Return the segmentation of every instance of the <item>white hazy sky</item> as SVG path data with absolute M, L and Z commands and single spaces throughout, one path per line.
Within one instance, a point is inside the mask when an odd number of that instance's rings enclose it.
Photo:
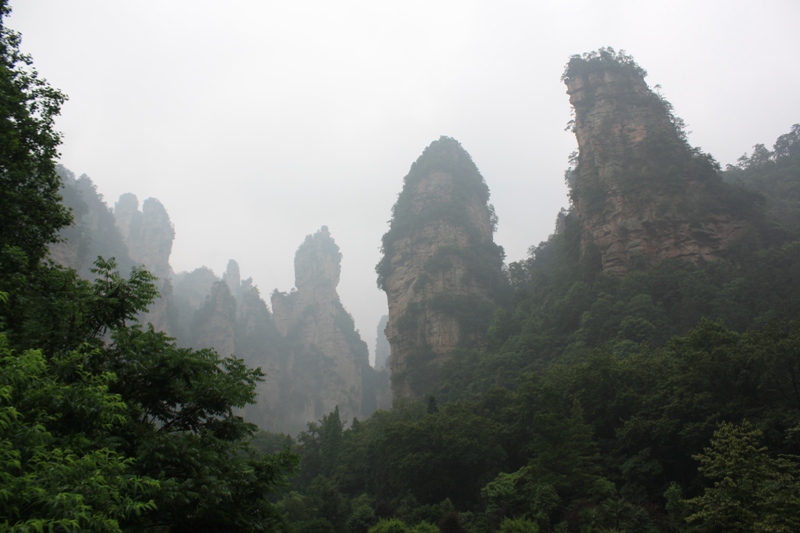
M 111 207 L 122 192 L 157 198 L 166 206 L 177 232 L 170 263 L 177 272 L 207 265 L 220 275 L 231 257 L 239 262 L 244 277 L 252 277 L 266 299 L 275 287 L 286 292 L 294 285 L 293 256 L 304 237 L 326 224 L 344 254 L 339 294 L 373 352 L 377 322 L 386 311 L 385 295 L 376 288 L 374 269 L 393 204 L 411 163 L 441 134 L 457 138 L 473 158 L 488 183 L 500 222 L 496 238 L 512 261 L 525 258 L 528 247 L 548 238 L 560 208 L 568 205 L 562 173 L 577 142 L 564 129 L 571 115 L 567 95 L 559 78 L 570 55 L 608 46 L 631 53 L 689 126 L 690 141 L 728 165 L 758 142 L 770 146 L 800 118 L 800 4 L 797 0 L 543 1 L 368 1 L 12 0 L 13 12 L 7 25 L 23 34 L 22 46 L 45 79 L 69 95 L 56 127 L 63 132 L 62 163 L 78 175 L 88 173 Z

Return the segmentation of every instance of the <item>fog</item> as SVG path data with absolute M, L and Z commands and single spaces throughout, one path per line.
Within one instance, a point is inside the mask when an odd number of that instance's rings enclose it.
M 374 267 L 380 258 L 380 242 L 409 165 L 441 134 L 456 138 L 472 156 L 487 181 L 500 222 L 495 240 L 505 248 L 508 262 L 525 258 L 528 247 L 546 239 L 553 229 L 557 212 L 568 203 L 562 175 L 577 141 L 565 129 L 571 110 L 560 76 L 570 55 L 608 46 L 631 53 L 689 126 L 689 141 L 728 165 L 758 142 L 769 146 L 800 119 L 800 31 L 800 3 L 795 1 L 545 2 L 410 1 L 398 2 L 263 2 L 15 0 L 8 26 L 22 33 L 22 50 L 32 55 L 40 74 L 70 97 L 56 125 L 64 136 L 61 162 L 77 175 L 88 174 L 111 206 L 124 191 L 162 201 L 177 231 L 171 261 L 176 272 L 208 265 L 219 276 L 230 258 L 239 262 L 243 277 L 252 277 L 267 301 L 272 289 L 289 290 L 294 284 L 293 257 L 304 237 L 326 224 L 344 254 L 339 294 L 373 352 L 376 326 L 386 307 L 385 295 L 376 288 Z

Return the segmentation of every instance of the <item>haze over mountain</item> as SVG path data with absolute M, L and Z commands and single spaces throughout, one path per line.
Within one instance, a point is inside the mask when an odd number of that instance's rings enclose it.
M 569 208 L 550 207 L 556 230 L 530 249 L 525 259 L 503 263 L 503 248 L 494 239 L 497 216 L 479 160 L 452 136 L 434 137 L 399 183 L 375 272 L 389 304 L 374 349 L 383 369 L 370 367 L 368 349 L 338 291 L 347 251 L 326 224 L 306 235 L 294 254 L 294 289 L 271 292 L 270 304 L 233 258 L 220 276 L 204 265 L 174 272 L 170 256 L 179 237 L 167 203 L 125 192 L 111 208 L 91 179 L 56 163 L 61 139 L 53 124 L 67 96 L 41 79 L 19 47 L 19 34 L 5 26 L 8 0 L 0 0 L 0 363 L 0 515 L 11 530 L 162 531 L 280 531 L 288 533 L 715 533 L 721 531 L 800 531 L 800 122 L 725 167 L 689 139 L 683 119 L 631 55 L 605 47 L 570 56 L 561 77 L 574 118 L 567 126 L 578 142 L 563 178 L 569 193 Z M 289 262 L 267 242 L 288 227 L 285 222 L 266 227 L 237 222 L 223 228 L 227 240 L 240 233 L 274 262 Z M 199 180 L 188 176 L 180 204 L 197 204 Z M 324 152 L 310 134 L 304 155 L 313 162 Z M 199 206 L 207 213 L 223 210 L 225 194 Z M 298 197 L 310 198 L 315 191 L 297 180 Z M 236 183 L 221 177 L 211 185 L 224 192 Z M 258 191 L 245 187 L 236 207 Z M 314 100 L 319 110 L 343 108 Z M 446 21 L 464 22 L 461 11 Z M 329 196 L 326 205 L 346 205 Z
M 800 70 L 790 67 L 800 46 L 800 5 L 795 1 L 739 2 L 562 2 L 558 3 L 408 2 L 394 6 L 362 2 L 279 4 L 187 2 L 108 2 L 42 0 L 16 3 L 8 24 L 23 34 L 22 50 L 32 54 L 40 73 L 70 96 L 56 125 L 64 134 L 62 162 L 78 175 L 87 173 L 107 199 L 115 199 L 125 192 L 161 200 L 177 230 L 171 259 L 176 272 L 208 265 L 219 277 L 232 257 L 241 264 L 243 278 L 253 277 L 264 292 L 294 285 L 290 259 L 305 236 L 327 224 L 344 254 L 339 291 L 364 338 L 369 340 L 386 308 L 385 295 L 376 287 L 373 267 L 380 258 L 380 243 L 404 175 L 425 146 L 443 134 L 457 139 L 472 156 L 490 186 L 500 224 L 494 240 L 504 247 L 509 261 L 524 259 L 528 248 L 552 233 L 558 208 L 568 205 L 562 175 L 576 143 L 573 134 L 563 131 L 571 115 L 559 77 L 570 55 L 608 45 L 629 51 L 648 69 L 650 86 L 658 84 L 688 126 L 690 141 L 726 166 L 758 142 L 769 146 L 800 117 Z

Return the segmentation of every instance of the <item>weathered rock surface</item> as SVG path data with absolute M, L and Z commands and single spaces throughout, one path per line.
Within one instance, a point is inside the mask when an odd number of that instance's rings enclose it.
M 227 265 L 226 271 L 223 275 L 223 280 L 228 286 L 231 293 L 237 301 L 241 304 L 242 298 L 242 282 L 238 263 L 234 260 L 230 259 Z
M 380 370 L 384 368 L 388 368 L 390 354 L 391 348 L 388 340 L 386 337 L 385 330 L 388 323 L 388 315 L 383 315 L 377 327 L 375 350 L 375 363 L 374 367 L 376 370 Z
M 480 343 L 492 314 L 501 283 L 502 251 L 492 240 L 495 222 L 494 210 L 488 205 L 489 193 L 488 188 L 468 153 L 454 139 L 443 137 L 430 145 L 412 166 L 394 209 L 389 232 L 383 238 L 384 257 L 378 267 L 379 285 L 387 294 L 389 317 L 385 332 L 391 346 L 390 361 L 393 397 L 418 397 L 428 392 L 436 384 L 438 370 L 456 347 Z
M 169 311 L 172 289 L 171 281 L 172 271 L 169 262 L 175 232 L 166 209 L 156 198 L 148 198 L 143 202 L 141 211 L 139 211 L 138 200 L 131 192 L 121 195 L 114 209 L 116 224 L 127 246 L 128 254 L 132 261 L 143 266 L 157 278 L 156 283 L 161 296 L 149 306 L 147 314 L 141 318 L 142 323 L 150 322 L 156 329 L 175 335 L 170 323 Z
M 128 251 L 132 260 L 146 266 L 150 272 L 162 280 L 168 279 L 172 273 L 169 260 L 175 235 L 174 229 L 167 212 L 163 205 L 155 198 L 148 198 L 143 202 L 141 212 L 138 208 L 138 201 L 135 195 L 128 192 L 120 196 L 119 201 L 115 204 L 114 213 L 118 227 L 128 247 Z
M 196 312 L 191 326 L 192 338 L 192 347 L 197 349 L 206 348 L 212 348 L 223 357 L 235 354 L 235 336 L 236 302 L 225 282 L 215 282 L 212 287 L 211 292 L 202 306 Z
M 63 184 L 61 192 L 64 205 L 72 209 L 74 224 L 61 230 L 60 235 L 65 241 L 50 247 L 51 258 L 57 263 L 75 269 L 83 278 L 90 279 L 94 276 L 90 271 L 99 255 L 107 259 L 114 258 L 120 271 L 127 274 L 134 263 L 129 257 L 127 247 L 115 223 L 115 217 L 89 177 L 84 175 L 76 179 L 72 172 L 59 165 L 58 172 Z
M 672 115 L 670 105 L 648 87 L 644 80 L 645 72 L 628 57 L 608 50 L 570 59 L 564 79 L 575 113 L 574 128 L 579 147 L 577 165 L 568 177 L 573 205 L 582 225 L 584 252 L 597 250 L 604 270 L 624 274 L 633 266 L 646 266 L 668 258 L 680 258 L 693 261 L 724 257 L 728 248 L 751 229 L 747 213 L 754 201 L 722 183 L 716 163 L 708 156 L 688 145 L 680 120 Z
M 342 305 L 336 291 L 341 271 L 341 252 L 325 226 L 316 233 L 308 236 L 295 255 L 295 290 L 289 293 L 275 291 L 271 299 L 274 323 L 280 334 L 285 337 L 290 348 L 289 362 L 286 370 L 288 379 L 280 379 L 289 390 L 283 390 L 282 397 L 291 398 L 294 411 L 292 425 L 317 420 L 338 406 L 343 420 L 367 416 L 377 408 L 374 393 L 365 395 L 364 383 L 373 369 L 369 365 L 367 347 L 354 327 L 353 319 Z

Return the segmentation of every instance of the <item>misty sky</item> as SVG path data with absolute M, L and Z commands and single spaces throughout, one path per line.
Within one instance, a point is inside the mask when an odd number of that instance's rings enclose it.
M 189 1 L 11 0 L 13 11 L 7 25 L 23 34 L 22 45 L 43 77 L 70 96 L 56 125 L 63 132 L 62 163 L 77 175 L 88 174 L 111 206 L 124 191 L 161 200 L 177 229 L 171 263 L 177 272 L 206 265 L 220 275 L 231 257 L 239 262 L 243 277 L 252 277 L 267 301 L 274 288 L 287 291 L 294 286 L 293 257 L 304 237 L 326 224 L 344 254 L 339 294 L 373 353 L 377 321 L 386 311 L 385 295 L 376 288 L 374 267 L 380 258 L 380 242 L 407 170 L 428 144 L 443 134 L 457 138 L 473 158 L 487 182 L 500 221 L 495 240 L 505 248 L 508 262 L 525 258 L 528 247 L 548 238 L 560 208 L 568 205 L 562 176 L 576 141 L 565 129 L 571 111 L 560 76 L 570 55 L 609 46 L 631 53 L 689 126 L 689 141 L 728 165 L 758 142 L 768 146 L 800 120 L 800 3 L 796 1 L 511 1 Z

